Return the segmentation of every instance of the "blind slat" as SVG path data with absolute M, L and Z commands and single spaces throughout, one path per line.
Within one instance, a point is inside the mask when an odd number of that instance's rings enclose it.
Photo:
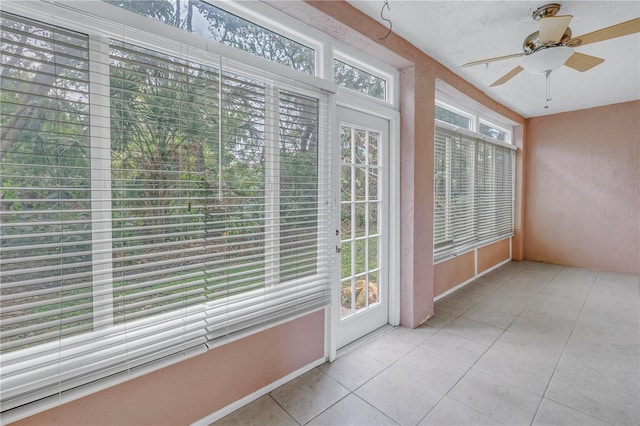
M 513 220 L 514 210 L 513 198 L 515 181 L 514 173 L 515 161 L 515 152 L 507 147 L 494 144 L 436 125 L 434 153 L 435 176 L 434 183 L 434 259 L 441 259 L 465 249 L 502 236 L 509 236 L 513 234 L 514 224 Z
M 329 149 L 319 135 L 328 133 L 328 99 L 316 89 L 296 82 L 290 86 L 265 77 L 205 66 L 181 54 L 174 56 L 113 39 L 95 38 L 2 11 L 2 65 L 7 75 L 0 87 L 10 102 L 3 103 L 2 119 L 9 138 L 1 159 L 2 219 L 2 313 L 1 403 L 4 410 L 19 410 L 22 405 L 147 365 L 221 341 L 319 308 L 329 303 L 329 275 L 332 266 L 329 207 Z

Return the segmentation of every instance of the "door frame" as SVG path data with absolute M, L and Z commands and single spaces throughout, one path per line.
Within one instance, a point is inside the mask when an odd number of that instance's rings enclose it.
M 333 229 L 339 230 L 341 226 L 340 203 L 341 199 L 340 186 L 340 120 L 337 114 L 338 106 L 384 119 L 389 121 L 388 160 L 388 236 L 387 240 L 389 245 L 387 249 L 388 257 L 387 265 L 388 269 L 388 320 L 390 325 L 397 326 L 400 322 L 400 113 L 389 104 L 370 98 L 366 98 L 354 92 L 340 88 L 336 97 L 336 102 L 332 112 L 332 129 L 331 154 L 332 164 L 339 165 L 332 168 L 331 183 L 333 190 L 331 196 L 334 206 Z M 329 361 L 335 360 L 337 355 L 337 332 L 340 320 L 340 286 L 335 284 L 340 283 L 340 268 L 335 268 L 331 277 L 331 305 L 325 309 L 325 355 Z M 335 247 L 340 247 L 341 236 L 335 235 Z M 335 253 L 336 263 L 340 264 L 340 253 Z

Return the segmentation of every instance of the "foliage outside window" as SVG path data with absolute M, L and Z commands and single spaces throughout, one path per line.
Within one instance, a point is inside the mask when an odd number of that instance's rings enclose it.
M 381 100 L 386 100 L 386 81 L 383 79 L 334 58 L 334 81 L 339 85 L 359 92 Z
M 113 39 L 91 46 L 87 35 L 2 12 L 2 140 L 0 168 L 1 262 L 2 399 L 3 411 L 123 371 L 199 347 L 237 332 L 326 305 L 328 273 L 320 230 L 327 212 L 321 199 L 321 98 L 254 76 L 231 72 Z
M 198 35 L 247 52 L 311 75 L 315 75 L 315 53 L 313 49 L 217 7 L 203 0 L 102 0 L 108 3 Z

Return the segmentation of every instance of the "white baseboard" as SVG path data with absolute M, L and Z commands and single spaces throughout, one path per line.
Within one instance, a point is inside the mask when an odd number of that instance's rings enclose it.
M 191 426 L 206 426 L 216 421 L 238 409 L 263 396 L 282 385 L 326 362 L 326 358 L 321 358 L 283 377 L 260 389 L 242 398 L 219 410 L 192 423 Z

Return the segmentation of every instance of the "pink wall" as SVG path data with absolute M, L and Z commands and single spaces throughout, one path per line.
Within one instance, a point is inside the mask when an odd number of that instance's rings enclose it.
M 438 296 L 475 277 L 510 258 L 510 239 L 507 238 L 478 248 L 463 254 L 438 263 L 434 265 L 434 295 Z
M 475 269 L 474 252 L 472 251 L 434 265 L 434 292 L 436 296 L 440 295 L 462 283 L 474 277 L 475 273 Z
M 477 270 L 479 274 L 502 262 L 510 258 L 510 244 L 509 239 L 504 239 L 477 249 Z
M 640 216 L 640 101 L 625 103 L 535 118 L 527 120 L 526 197 L 525 232 L 525 259 L 620 272 L 640 273 Z
M 14 423 L 13 426 L 42 425 L 93 425 L 186 425 L 204 417 L 252 393 L 324 356 L 324 311 L 318 311 L 311 314 L 217 348 L 206 353 L 74 401 Z

